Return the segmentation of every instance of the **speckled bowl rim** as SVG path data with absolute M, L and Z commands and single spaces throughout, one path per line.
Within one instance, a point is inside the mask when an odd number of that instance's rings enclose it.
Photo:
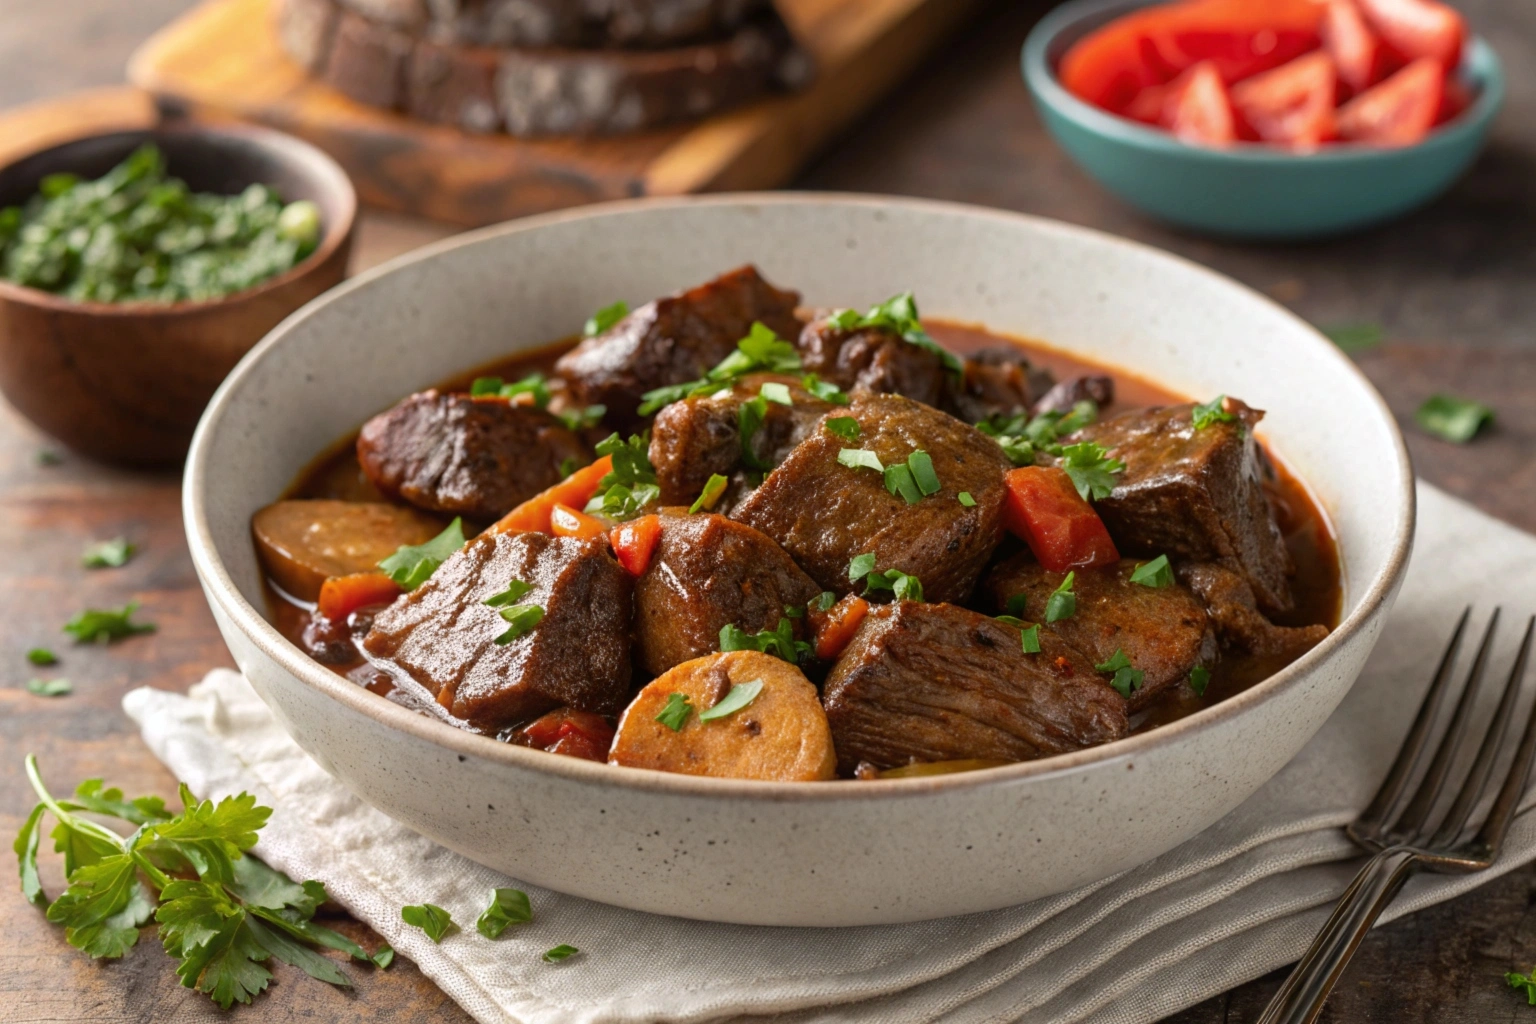
M 1152 127 L 1109 112 L 1078 98 L 1062 85 L 1047 56 L 1058 35 L 1110 11 L 1138 9 L 1163 3 L 1168 0 L 1071 0 L 1045 15 L 1028 34 L 1020 57 L 1026 85 L 1038 101 L 1089 132 L 1147 150 L 1176 154 L 1205 163 L 1228 162 L 1251 166 L 1330 165 L 1387 162 L 1407 154 L 1442 148 L 1459 149 L 1485 130 L 1502 105 L 1505 92 L 1505 78 L 1499 57 L 1480 35 L 1469 36 L 1460 68 L 1470 72 L 1479 88 L 1473 103 L 1457 117 L 1431 131 L 1422 142 L 1406 147 L 1385 147 L 1349 142 L 1330 143 L 1313 152 L 1298 154 L 1267 143 L 1245 142 L 1222 148 L 1193 145 Z
M 192 439 L 183 483 L 183 518 L 194 566 L 210 597 L 261 652 L 291 675 L 357 713 L 458 754 L 585 783 L 685 796 L 775 802 L 917 797 L 1081 772 L 1104 762 L 1175 744 L 1244 714 L 1279 693 L 1303 683 L 1308 673 L 1331 657 L 1386 604 L 1404 574 L 1412 545 L 1416 514 L 1414 477 L 1406 444 L 1384 400 L 1354 363 L 1306 322 L 1264 296 L 1206 267 L 1147 245 L 1049 219 L 958 203 L 864 194 L 798 193 L 730 193 L 711 196 L 628 200 L 546 214 L 472 231 L 426 246 L 370 270 L 329 291 L 284 320 L 245 356 L 211 399 Z M 1397 499 L 1400 517 L 1387 559 L 1366 586 L 1358 605 L 1319 645 L 1275 675 L 1226 700 L 1164 726 L 1103 745 L 1039 760 L 927 778 L 807 783 L 720 779 L 614 766 L 507 744 L 459 729 L 403 707 L 350 682 L 304 655 L 243 597 L 216 554 L 206 516 L 204 486 L 213 435 L 242 382 L 311 312 L 407 267 L 460 247 L 568 222 L 636 211 L 706 206 L 819 204 L 893 208 L 986 218 L 1028 226 L 1030 230 L 1134 249 L 1143 257 L 1169 262 L 1226 288 L 1239 288 L 1319 341 L 1310 358 L 1327 361 L 1356 380 L 1372 400 L 1392 439 L 1399 481 Z
M 22 162 L 90 140 L 122 135 L 164 136 L 169 135 L 198 136 L 213 140 L 243 138 L 279 155 L 283 162 L 294 167 L 293 152 L 315 161 L 318 176 L 306 168 L 299 171 L 303 176 L 321 181 L 322 187 L 335 190 L 341 201 L 341 215 L 334 223 L 322 224 L 323 234 L 315 249 L 299 263 L 253 287 L 212 299 L 159 303 L 151 301 L 109 302 L 70 299 L 58 294 L 0 279 L 0 299 L 40 308 L 72 314 L 107 317 L 184 316 L 220 310 L 261 297 L 311 273 L 332 256 L 352 234 L 358 213 L 358 197 L 349 176 L 328 154 L 307 141 L 280 131 L 251 125 L 213 125 L 172 123 L 143 127 L 129 127 L 86 133 L 31 150 L 0 167 L 0 174 Z

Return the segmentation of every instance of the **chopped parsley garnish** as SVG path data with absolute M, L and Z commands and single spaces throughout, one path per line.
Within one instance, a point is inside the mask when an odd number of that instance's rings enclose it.
M 606 414 L 608 408 L 603 404 L 596 404 L 582 408 L 568 409 L 556 414 L 568 429 L 575 431 L 589 428 L 598 425 Z
M 597 444 L 595 451 L 600 456 L 612 456 L 612 470 L 599 481 L 597 490 L 584 509 L 587 514 L 599 513 L 621 521 L 635 518 L 660 497 L 660 490 L 654 468 L 648 458 L 648 436 L 632 434 L 626 443 L 615 433 Z
M 535 372 L 513 383 L 505 383 L 501 377 L 495 376 L 477 378 L 472 382 L 470 392 L 472 397 L 496 396 L 510 400 L 524 394 L 531 395 L 533 404 L 540 408 L 546 408 L 552 397 L 543 373 Z
M 27 661 L 36 666 L 49 666 L 57 664 L 59 660 L 55 652 L 50 649 L 38 647 L 29 649 L 26 654 Z
M 1369 349 L 1381 343 L 1385 337 L 1385 330 L 1379 323 L 1367 323 L 1344 324 L 1321 328 L 1322 333 L 1344 352 L 1352 354 Z
M 691 707 L 689 699 L 686 695 L 674 692 L 669 694 L 666 702 L 661 711 L 653 719 L 675 732 L 681 731 L 688 717 Z
M 787 605 L 783 605 L 783 614 L 792 619 L 800 619 L 805 616 L 806 608 L 803 606 Z
M 516 579 L 512 579 L 505 590 L 486 599 L 481 603 L 496 608 L 506 607 L 514 604 L 532 590 L 532 584 Z
M 1173 574 L 1166 553 L 1148 562 L 1143 563 L 1137 566 L 1130 576 L 1130 582 L 1154 588 L 1160 588 L 1170 586 L 1174 581 Z
M 974 498 L 968 491 L 962 491 L 957 495 L 957 499 L 962 506 L 967 507 L 973 507 L 977 504 Z
M 1011 416 L 995 414 L 977 425 L 977 429 L 993 437 L 1016 466 L 1034 465 L 1037 450 L 1060 456 L 1063 450 L 1058 443 L 1060 438 L 1072 434 L 1097 420 L 1098 408 L 1092 400 L 1085 399 L 1077 402 L 1069 412 L 1047 411 L 1031 419 L 1022 413 Z
M 501 609 L 500 614 L 501 618 L 508 623 L 508 628 L 493 640 L 498 645 L 506 645 L 532 631 L 542 620 L 545 614 L 544 608 L 538 605 L 524 604 Z
M 749 468 L 759 470 L 767 470 L 773 467 L 758 457 L 752 446 L 752 441 L 766 418 L 768 399 L 761 394 L 741 403 L 738 408 L 738 421 L 739 441 L 742 459 Z
M 809 657 L 812 652 L 811 644 L 794 638 L 792 621 L 787 617 L 781 617 L 773 630 L 765 630 L 751 634 L 732 624 L 723 626 L 719 635 L 719 651 L 753 650 L 776 656 L 792 664 L 797 664 Z
M 837 603 L 838 598 L 835 592 L 829 591 L 823 591 L 816 598 L 812 599 L 808 606 L 811 611 L 823 613 L 828 611 Z
M 465 542 L 461 519 L 456 517 L 442 533 L 421 545 L 401 546 L 395 553 L 380 561 L 378 565 L 395 583 L 408 592 L 416 589 L 432 575 L 440 565 L 464 546 Z
M 851 582 L 857 583 L 875 570 L 876 556 L 871 551 L 853 557 L 850 561 L 848 576 Z
M 476 930 L 487 939 L 497 939 L 510 925 L 530 922 L 533 918 L 530 902 L 526 893 L 515 888 L 493 888 L 490 903 L 477 919 Z
M 885 468 L 879 458 L 873 451 L 862 449 L 841 448 L 837 459 L 838 463 L 849 468 L 868 468 L 880 473 L 884 473 Z
M 1106 449 L 1094 442 L 1088 441 L 1068 446 L 1062 449 L 1061 468 L 1065 470 L 1082 498 L 1099 500 L 1108 497 L 1114 489 L 1114 475 L 1124 471 L 1126 465 L 1119 460 L 1108 457 Z
M 49 697 L 62 696 L 70 694 L 73 688 L 71 682 L 64 678 L 58 678 L 47 680 L 35 678 L 27 681 L 26 687 L 29 692 L 35 695 Z
M 271 813 L 246 792 L 217 802 L 196 800 L 184 784 L 180 789 L 184 810 L 174 815 L 157 796 L 126 801 L 118 788 L 104 789 L 100 779 L 86 780 L 70 799 L 56 800 L 43 785 L 34 756 L 27 756 L 26 773 L 40 802 L 33 808 L 15 842 L 23 895 L 32 904 L 45 901 L 37 860 L 43 835 L 50 834 L 63 854 L 68 887 L 47 909 L 48 921 L 64 926 L 66 941 L 95 958 L 120 958 L 137 943 L 140 928 L 155 919 L 165 950 L 178 961 L 176 972 L 185 987 L 201 990 L 226 1010 L 234 1002 L 246 1003 L 267 987 L 272 975 L 262 963 L 273 956 L 327 982 L 345 987 L 351 983 L 336 963 L 313 951 L 316 944 L 383 966 L 390 961 L 383 948 L 371 958 L 357 943 L 312 921 L 316 908 L 328 898 L 323 885 L 313 880 L 298 884 L 246 854 Z M 93 820 L 78 816 L 81 811 L 118 818 L 137 828 L 127 839 Z M 48 833 L 44 819 L 50 813 L 58 824 Z
M 854 417 L 848 416 L 828 417 L 823 422 L 823 426 L 836 436 L 850 443 L 857 441 L 861 433 L 860 425 Z
M 940 357 L 945 368 L 956 375 L 963 372 L 963 362 L 959 357 L 940 346 L 927 332 L 920 323 L 917 305 L 911 292 L 904 292 L 872 307 L 863 316 L 850 309 L 842 310 L 829 317 L 826 323 L 840 331 L 852 331 L 872 328 L 885 330 L 896 334 L 908 343 L 932 352 Z
M 123 566 L 130 560 L 137 550 L 137 546 L 131 543 L 124 537 L 117 537 L 110 540 L 95 543 L 86 548 L 82 556 L 82 565 L 87 568 L 114 568 Z
M 88 609 L 79 613 L 63 627 L 63 631 L 73 637 L 79 643 L 108 643 L 131 636 L 156 632 L 155 624 L 131 621 L 131 617 L 138 607 L 138 602 L 130 602 L 121 609 L 113 610 Z
M 1022 629 L 1024 624 L 1023 619 L 1012 615 L 1005 614 L 994 616 L 995 620 L 1010 625 L 1018 627 Z
M 1041 649 L 1039 637 L 1039 624 L 1035 623 L 1021 631 L 1021 645 L 1024 653 L 1039 653 Z
M 1423 403 L 1415 413 L 1415 420 L 1422 429 L 1440 439 L 1454 443 L 1463 444 L 1469 442 L 1487 424 L 1495 419 L 1494 410 L 1482 403 L 1445 394 L 1435 394 Z
M 754 322 L 747 337 L 738 341 L 736 349 L 700 379 L 662 387 L 645 393 L 638 411 L 640 415 L 649 415 L 674 402 L 687 398 L 710 394 L 729 387 L 742 376 L 754 372 L 799 373 L 802 369 L 799 353 L 792 344 L 777 337 L 772 330 L 760 322 Z
M 475 377 L 470 388 L 470 396 L 475 397 L 482 397 L 499 395 L 500 391 L 504 384 L 503 378 L 497 376 Z
M 1197 666 L 1191 669 L 1188 679 L 1190 687 L 1197 696 L 1204 696 L 1208 687 L 1211 675 L 1210 671 L 1203 666 Z
M 1010 614 L 1014 616 L 1023 616 L 1026 606 L 1026 594 L 1020 593 L 1010 596 L 1007 600 L 1005 606 L 1005 610 Z
M 898 463 L 884 468 L 884 480 L 887 491 L 894 495 L 898 494 L 911 506 L 921 501 L 922 495 L 915 481 L 913 473 L 907 463 Z
M 725 476 L 718 474 L 712 474 L 708 479 L 699 496 L 689 508 L 690 514 L 713 509 L 728 486 L 728 480 Z
M 829 381 L 822 381 L 817 374 L 811 373 L 803 376 L 801 382 L 803 388 L 817 398 L 835 405 L 848 405 L 850 400 L 849 396 L 835 384 Z
M 705 722 L 721 719 L 745 708 L 758 696 L 764 686 L 761 680 L 752 680 L 733 685 L 728 693 L 714 706 L 699 713 L 699 720 Z
M 1225 410 L 1226 395 L 1219 395 L 1209 402 L 1194 405 L 1191 415 L 1193 427 L 1197 430 L 1201 430 L 1219 422 L 1233 423 L 1238 418 L 1232 413 Z
M 787 406 L 794 405 L 788 386 L 779 382 L 765 382 L 760 387 L 759 396 L 768 401 Z
M 1004 453 L 1015 466 L 1029 466 L 1035 463 L 1035 447 L 1033 443 L 1017 436 L 1005 435 L 996 439 Z
M 542 959 L 547 962 L 554 963 L 563 961 L 580 952 L 578 948 L 567 944 L 560 944 L 542 954 Z
M 1528 1000 L 1528 1005 L 1536 1006 L 1536 969 L 1533 969 L 1530 975 L 1523 975 L 1516 972 L 1506 972 L 1505 979 L 1507 984 L 1526 996 Z
M 922 586 L 918 578 L 897 570 L 875 571 L 875 555 L 871 552 L 856 556 L 850 561 L 849 578 L 851 582 L 865 581 L 865 593 L 890 590 L 898 600 L 924 601 Z
M 442 907 L 429 903 L 418 905 L 409 905 L 401 907 L 401 917 L 404 923 L 421 929 L 435 943 L 440 943 L 450 930 L 456 927 L 449 912 Z
M 931 458 L 925 451 L 920 449 L 915 451 L 908 457 L 907 464 L 919 490 L 925 496 L 930 496 L 937 493 L 941 490 L 941 485 L 934 470 Z
M 1072 617 L 1076 610 L 1076 597 L 1072 590 L 1076 573 L 1069 571 L 1063 581 L 1047 600 L 1045 620 L 1048 624 Z
M 1112 674 L 1110 685 L 1123 697 L 1129 699 L 1132 693 L 1141 687 L 1145 672 L 1134 668 L 1122 649 L 1117 649 L 1107 662 L 1095 665 L 1095 670 L 1101 673 Z
M 585 321 L 582 332 L 584 337 L 591 337 L 603 333 L 612 327 L 629 314 L 629 308 L 626 302 L 620 300 L 598 310 Z

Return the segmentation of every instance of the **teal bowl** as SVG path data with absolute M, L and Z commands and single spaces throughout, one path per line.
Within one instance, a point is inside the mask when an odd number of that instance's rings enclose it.
M 1313 154 L 1299 155 L 1261 144 L 1243 143 L 1221 149 L 1187 145 L 1171 135 L 1095 107 L 1070 94 L 1056 78 L 1056 68 L 1067 49 L 1085 34 L 1128 12 L 1149 5 L 1148 0 L 1074 0 L 1047 14 L 1027 37 L 1022 56 L 1024 78 L 1043 121 L 1054 138 L 1089 176 L 1123 201 L 1156 218 L 1201 233 L 1247 239 L 1296 240 L 1336 235 L 1391 220 L 1430 202 L 1450 187 L 1477 157 L 1504 96 L 1503 72 L 1495 53 L 1480 37 L 1470 40 L 1458 73 L 1476 95 L 1468 109 L 1415 145 L 1398 149 L 1334 143 Z

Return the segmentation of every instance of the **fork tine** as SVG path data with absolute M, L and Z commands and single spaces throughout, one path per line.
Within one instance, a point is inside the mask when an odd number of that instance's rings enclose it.
M 1488 817 L 1477 835 L 1477 842 L 1486 848 L 1490 859 L 1497 856 L 1520 800 L 1525 792 L 1532 762 L 1536 757 L 1536 703 L 1533 704 L 1524 733 L 1511 766 Z M 1536 615 L 1529 621 L 1514 669 L 1515 676 L 1524 677 L 1536 624 Z
M 1367 836 L 1381 825 L 1402 793 L 1425 746 L 1435 717 L 1448 685 L 1471 610 L 1469 605 L 1459 618 L 1430 687 L 1424 697 L 1416 717 L 1401 745 L 1396 759 L 1371 802 L 1350 830 Z
M 1447 847 L 1453 844 L 1465 827 L 1475 806 L 1481 799 L 1493 766 L 1504 743 L 1520 692 L 1536 625 L 1536 616 L 1529 622 L 1498 706 L 1488 725 L 1482 745 L 1461 789 L 1435 836 L 1429 844 L 1431 848 Z
M 1427 829 L 1427 820 L 1439 795 L 1467 731 L 1466 727 L 1480 689 L 1500 617 L 1500 608 L 1495 608 L 1490 618 L 1456 708 L 1422 781 L 1408 805 L 1391 826 L 1391 833 L 1405 842 L 1414 843 L 1421 841 Z

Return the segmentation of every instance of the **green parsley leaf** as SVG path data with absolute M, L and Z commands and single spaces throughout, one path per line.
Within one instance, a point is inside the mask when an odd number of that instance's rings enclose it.
M 822 381 L 817 374 L 811 373 L 803 376 L 801 382 L 804 389 L 819 399 L 835 405 L 848 405 L 850 400 L 849 396 L 834 383 L 827 381 Z
M 499 392 L 501 397 L 511 399 L 523 394 L 531 395 L 535 406 L 542 409 L 548 406 L 552 396 L 543 373 L 535 372 L 516 382 L 504 385 Z
M 850 561 L 848 576 L 851 582 L 857 582 L 864 578 L 870 573 L 874 571 L 876 560 L 875 554 L 871 552 L 854 556 Z
M 1069 572 L 1060 585 L 1049 597 L 1046 606 L 1046 623 L 1052 623 L 1069 618 L 1076 612 L 1076 597 L 1072 589 L 1075 578 L 1075 572 Z
M 713 509 L 728 486 L 728 478 L 719 474 L 712 474 L 706 482 L 699 496 L 689 508 L 689 513 L 692 514 Z
M 270 928 L 255 916 L 247 916 L 245 925 L 259 946 L 280 960 L 303 970 L 312 977 L 340 987 L 350 987 L 350 981 L 333 962 L 296 941 L 283 931 Z
M 884 468 L 884 480 L 887 491 L 894 495 L 899 494 L 911 506 L 921 501 L 922 496 L 907 463 L 897 463 Z
M 1495 413 L 1491 408 L 1477 401 L 1460 398 L 1446 394 L 1435 394 L 1425 401 L 1415 413 L 1415 420 L 1422 429 L 1439 439 L 1458 444 L 1468 443 L 1485 425 L 1494 421 Z
M 1191 669 L 1188 679 L 1191 688 L 1197 696 L 1204 696 L 1208 687 L 1211 676 L 1210 671 L 1203 666 L 1197 666 Z
M 725 652 L 739 650 L 753 650 L 774 655 L 792 664 L 797 664 L 809 658 L 813 650 L 809 643 L 794 638 L 792 621 L 787 617 L 781 617 L 773 630 L 765 630 L 755 633 L 749 633 L 731 623 L 723 626 L 719 635 L 720 651 Z
M 82 556 L 82 565 L 87 568 L 121 567 L 129 561 L 138 548 L 123 537 L 117 537 L 110 540 L 95 543 L 86 548 Z
M 649 438 L 645 435 L 632 435 L 624 442 L 616 432 L 597 444 L 595 451 L 600 456 L 612 456 L 613 469 L 600 480 L 596 492 L 583 510 L 589 514 L 602 514 L 617 520 L 626 520 L 638 517 L 661 496 L 654 468 L 648 458 Z
M 977 504 L 974 498 L 968 491 L 962 491 L 957 495 L 957 499 L 962 506 L 967 507 L 973 507 Z
M 71 693 L 73 688 L 71 682 L 64 678 L 57 678 L 46 680 L 35 678 L 27 680 L 26 687 L 29 692 L 35 695 L 49 697 L 63 696 Z
M 18 860 L 21 890 L 29 903 L 38 903 L 45 898 L 38 871 L 37 854 L 40 844 L 41 821 L 48 808 L 46 804 L 38 803 L 34 807 L 13 842 L 13 848 Z
M 547 962 L 554 963 L 561 962 L 580 952 L 576 947 L 566 944 L 560 944 L 544 953 L 541 958 Z
M 1026 466 L 1033 465 L 1036 460 L 1036 453 L 1034 444 L 1028 440 L 1014 435 L 1004 435 L 996 439 L 1005 454 L 1015 466 Z
M 420 545 L 403 545 L 393 554 L 380 561 L 378 565 L 393 581 L 407 591 L 413 591 L 429 579 L 439 566 L 466 545 L 461 518 L 456 517 L 439 535 Z
M 857 441 L 861 433 L 859 422 L 852 416 L 839 416 L 826 418 L 822 425 L 830 432 L 847 442 L 852 443 Z
M 557 415 L 569 430 L 577 431 L 597 426 L 608 411 L 605 404 L 595 404 L 582 408 L 574 408 L 561 411 Z M 569 475 L 569 471 L 562 474 Z
M 513 605 L 533 589 L 532 584 L 516 579 L 512 579 L 505 590 L 484 600 L 482 603 L 489 606 L 498 608 Z
M 532 631 L 542 620 L 545 614 L 544 608 L 537 605 L 526 604 L 502 609 L 499 614 L 510 626 L 493 640 L 496 645 L 506 645 Z
M 27 650 L 26 658 L 28 662 L 36 666 L 49 666 L 57 664 L 59 660 L 56 654 L 50 649 L 38 647 Z
M 762 394 L 743 402 L 738 407 L 738 426 L 740 447 L 743 462 L 752 469 L 765 470 L 773 468 L 758 457 L 752 446 L 752 441 L 767 416 L 767 400 Z
M 792 406 L 793 402 L 790 391 L 785 384 L 777 382 L 765 382 L 760 387 L 759 396 L 768 401 L 787 406 Z
M 921 325 L 917 306 L 912 292 L 904 292 L 872 307 L 862 316 L 851 310 L 842 310 L 827 319 L 830 325 L 841 331 L 853 331 L 873 328 L 889 331 L 898 335 L 906 342 L 938 355 L 947 370 L 958 375 L 963 372 L 963 362 L 959 357 L 940 346 Z
M 1197 430 L 1202 430 L 1218 422 L 1235 422 L 1237 417 L 1225 409 L 1226 395 L 1220 395 L 1206 403 L 1194 405 L 1191 415 L 1193 427 Z
M 939 492 L 942 488 L 934 469 L 931 458 L 925 451 L 920 449 L 914 451 L 908 458 L 907 463 L 917 487 L 924 496 L 930 496 Z
M 922 586 L 918 578 L 894 569 L 878 572 L 871 572 L 865 577 L 866 585 L 866 594 L 876 591 L 891 590 L 895 599 L 922 602 L 924 598 Z
M 717 720 L 728 716 L 747 707 L 761 692 L 763 685 L 762 680 L 753 680 L 733 685 L 730 691 L 714 706 L 700 712 L 699 719 L 705 722 Z
M 499 395 L 505 382 L 500 376 L 476 377 L 471 384 L 470 393 L 471 397 L 477 397 Z
M 1021 645 L 1024 653 L 1039 653 L 1041 649 L 1039 637 L 1039 623 L 1029 626 L 1021 631 Z
M 810 610 L 823 613 L 828 611 L 837 603 L 838 598 L 835 592 L 829 591 L 823 591 L 816 598 L 812 599 L 808 606 Z
M 638 411 L 640 415 L 650 415 L 668 404 L 687 398 L 696 397 L 729 388 L 741 377 L 754 372 L 799 373 L 802 369 L 799 353 L 792 344 L 777 337 L 770 328 L 760 322 L 754 322 L 747 337 L 738 341 L 737 348 L 701 379 L 661 387 L 645 393 Z
M 786 605 L 782 608 L 785 615 L 792 619 L 799 619 L 804 617 L 806 609 L 802 606 Z
M 387 969 L 392 963 L 396 953 L 390 945 L 384 944 L 369 958 L 374 965 L 380 969 Z
M 1110 685 L 1125 698 L 1129 699 L 1133 691 L 1140 688 L 1144 678 L 1144 672 L 1134 668 L 1122 649 L 1117 649 L 1110 659 L 1104 663 L 1095 665 L 1095 671 L 1113 675 Z
M 1533 969 L 1530 975 L 1524 975 L 1514 972 L 1509 972 L 1505 974 L 1506 983 L 1526 996 L 1528 1000 L 1528 1005 L 1536 1006 L 1536 969 Z
M 1005 603 L 1005 610 L 1010 614 L 1016 616 L 1023 616 L 1026 605 L 1026 595 L 1021 593 L 1010 596 Z
M 851 468 L 868 468 L 880 473 L 886 469 L 876 454 L 871 450 L 843 448 L 839 453 L 837 460 L 839 464 Z
M 1015 626 L 1022 629 L 1024 625 L 1024 621 L 1019 617 L 1005 614 L 995 616 L 994 617 L 995 620 L 1006 624 Z
M 687 720 L 691 707 L 690 700 L 686 695 L 674 692 L 669 694 L 665 705 L 654 719 L 675 732 L 681 731 Z
M 476 922 L 477 931 L 486 938 L 495 940 L 511 925 L 530 922 L 533 918 L 530 902 L 526 893 L 515 888 L 493 888 L 491 902 L 478 918 Z
M 442 907 L 429 903 L 418 905 L 408 905 L 401 908 L 401 917 L 404 923 L 422 929 L 434 943 L 439 944 L 452 928 L 456 927 L 449 912 Z
M 1115 485 L 1114 475 L 1125 471 L 1124 462 L 1109 457 L 1103 447 L 1093 442 L 1083 442 L 1063 448 L 1061 466 L 1065 470 L 1082 498 L 1099 500 L 1109 497 Z
M 119 818 L 137 825 L 144 825 L 169 819 L 173 816 L 166 808 L 163 800 L 155 796 L 138 797 L 131 801 L 124 801 L 122 790 L 115 788 L 103 788 L 103 779 L 96 778 L 83 781 L 76 789 L 72 799 L 60 803 L 67 810 L 81 809 Z
M 74 637 L 77 643 L 108 643 L 135 635 L 154 633 L 156 628 L 154 624 L 131 621 L 131 617 L 138 607 L 138 602 L 131 602 L 121 609 L 115 610 L 88 609 L 77 614 L 63 628 L 64 632 Z
M 1352 354 L 1372 348 L 1381 343 L 1385 337 L 1385 330 L 1380 324 L 1365 322 L 1364 323 L 1344 324 L 1321 328 L 1322 333 L 1343 351 Z
M 620 300 L 600 309 L 586 320 L 583 327 L 583 337 L 592 337 L 599 334 L 604 333 L 628 315 L 629 309 L 626 302 Z
M 1174 579 L 1168 558 L 1165 553 L 1148 562 L 1139 564 L 1132 573 L 1130 577 L 1131 582 L 1154 588 L 1161 588 L 1173 585 Z

